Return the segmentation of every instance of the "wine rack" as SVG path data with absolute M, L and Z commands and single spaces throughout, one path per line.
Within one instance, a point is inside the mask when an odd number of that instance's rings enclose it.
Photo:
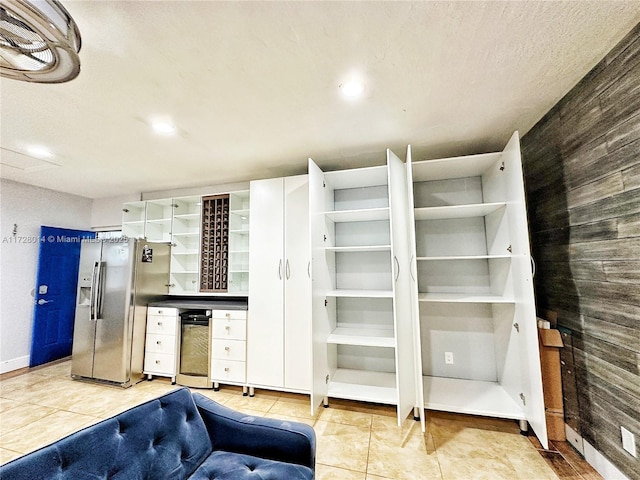
M 202 228 L 201 261 L 200 292 L 227 292 L 228 288 L 229 228 L 229 194 L 202 197 Z

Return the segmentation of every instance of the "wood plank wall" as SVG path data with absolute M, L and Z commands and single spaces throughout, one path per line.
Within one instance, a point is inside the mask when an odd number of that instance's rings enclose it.
M 564 388 L 569 415 L 576 409 L 575 427 L 582 436 L 631 479 L 640 480 L 640 23 L 589 73 L 522 138 L 522 148 L 533 254 L 537 264 L 535 285 L 538 308 L 558 311 L 558 324 L 571 330 L 576 387 L 573 399 L 570 388 Z M 638 459 L 622 449 L 620 425 L 635 433 Z

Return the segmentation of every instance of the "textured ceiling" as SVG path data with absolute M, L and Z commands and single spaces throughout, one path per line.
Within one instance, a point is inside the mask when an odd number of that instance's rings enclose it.
M 1 79 L 1 177 L 94 198 L 305 173 L 308 156 L 327 169 L 383 164 L 387 146 L 403 158 L 406 145 L 411 144 L 416 159 L 501 149 L 514 129 L 524 134 L 640 20 L 640 1 L 312 2 L 62 1 L 79 25 L 82 36 L 80 77 L 63 85 L 41 85 Z M 338 86 L 354 73 L 365 78 L 364 98 L 348 101 L 340 96 Z M 167 116 L 179 127 L 176 137 L 160 137 L 152 133 L 148 123 L 156 116 Z M 25 151 L 30 144 L 46 146 L 55 154 L 44 163 Z

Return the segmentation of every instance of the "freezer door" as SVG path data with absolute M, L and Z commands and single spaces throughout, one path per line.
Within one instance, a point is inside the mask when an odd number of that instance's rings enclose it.
M 134 271 L 133 255 L 135 240 L 119 241 L 108 241 L 103 241 L 102 252 L 102 271 L 98 289 L 95 312 L 97 316 L 93 374 L 92 378 L 120 383 L 125 383 L 129 381 L 129 362 L 130 348 L 126 335 L 129 325 L 129 308 Z
M 94 349 L 96 329 L 96 321 L 95 317 L 97 296 L 97 284 L 99 277 L 99 268 L 101 260 L 102 243 L 92 239 L 82 241 L 79 265 L 79 273 L 74 324 L 71 373 L 74 376 L 93 377 Z

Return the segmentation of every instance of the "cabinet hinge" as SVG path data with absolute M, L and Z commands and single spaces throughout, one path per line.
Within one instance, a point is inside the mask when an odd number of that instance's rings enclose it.
M 323 235 L 323 242 L 326 242 L 327 240 L 327 236 L 325 235 Z
M 505 170 L 505 163 L 503 162 L 501 162 L 500 170 L 503 171 Z
M 125 213 L 128 213 L 129 211 L 129 209 L 125 208 L 124 208 L 121 210 Z
M 514 328 L 516 329 L 518 333 L 520 332 L 520 328 L 518 323 L 517 322 L 513 324 Z
M 323 181 L 323 188 L 326 188 L 326 184 L 324 180 Z
M 328 384 L 329 382 L 329 378 L 330 380 L 329 374 L 327 374 L 325 379 L 325 383 Z
M 512 253 L 512 245 L 509 245 L 509 247 L 507 249 L 508 252 L 511 253 Z
M 328 301 L 325 297 L 324 306 L 327 307 L 328 305 Z
M 519 396 L 524 406 L 525 405 L 526 407 L 526 398 L 524 394 L 522 393 L 520 393 Z
M 179 206 L 178 204 L 171 204 L 171 207 L 176 208 L 180 207 Z

